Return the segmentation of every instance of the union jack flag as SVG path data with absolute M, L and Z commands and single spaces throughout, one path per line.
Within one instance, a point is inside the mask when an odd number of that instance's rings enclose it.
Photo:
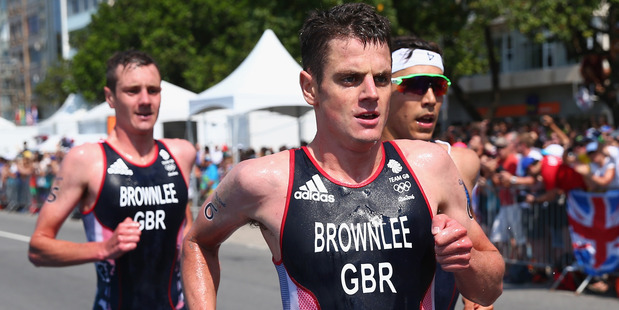
M 614 190 L 601 193 L 595 193 L 573 190 L 568 193 L 567 209 L 570 231 L 574 253 L 577 262 L 588 275 L 600 275 L 610 273 L 619 270 L 619 190 Z

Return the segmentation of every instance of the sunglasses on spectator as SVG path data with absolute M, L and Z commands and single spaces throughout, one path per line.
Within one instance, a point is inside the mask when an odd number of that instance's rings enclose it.
M 402 93 L 410 93 L 418 95 L 425 95 L 428 89 L 431 87 L 435 96 L 442 96 L 446 94 L 449 86 L 451 85 L 451 81 L 446 76 L 438 74 L 412 74 L 405 76 L 390 79 L 393 83 L 397 85 L 397 90 Z

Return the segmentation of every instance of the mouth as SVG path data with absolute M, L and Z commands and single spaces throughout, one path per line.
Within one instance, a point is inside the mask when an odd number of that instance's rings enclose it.
M 354 117 L 366 120 L 371 120 L 375 119 L 379 117 L 379 114 L 376 112 L 366 112 L 358 114 Z
M 423 116 L 416 119 L 416 120 L 418 123 L 425 124 L 429 125 L 434 123 L 436 119 L 437 118 L 433 115 L 425 115 Z
M 153 113 L 149 111 L 148 112 L 144 111 L 140 111 L 142 112 L 138 112 L 135 114 L 141 117 L 147 117 L 152 115 Z

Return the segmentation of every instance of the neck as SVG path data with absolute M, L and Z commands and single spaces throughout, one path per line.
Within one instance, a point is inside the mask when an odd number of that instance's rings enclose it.
M 352 185 L 361 183 L 371 177 L 379 166 L 383 157 L 382 144 L 378 142 L 363 149 L 350 149 L 341 147 L 331 148 L 327 147 L 323 144 L 314 141 L 308 145 L 308 150 L 321 168 L 333 178 L 343 183 Z
M 391 141 L 397 139 L 387 128 L 385 128 L 382 133 L 381 138 L 382 141 Z
M 137 163 L 144 163 L 149 162 L 152 158 L 155 147 L 154 139 L 152 134 L 129 134 L 126 132 L 115 127 L 110 133 L 108 137 L 107 142 L 111 144 L 127 158 Z

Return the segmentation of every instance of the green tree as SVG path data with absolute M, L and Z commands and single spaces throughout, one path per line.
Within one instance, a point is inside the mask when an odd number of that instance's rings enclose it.
M 39 97 L 39 101 L 46 103 L 46 107 L 40 107 L 38 108 L 51 109 L 58 108 L 64 101 L 68 95 L 77 91 L 77 87 L 75 81 L 72 77 L 71 70 L 71 63 L 68 61 L 62 60 L 51 66 L 46 73 L 46 78 L 37 84 L 34 90 L 35 94 Z

